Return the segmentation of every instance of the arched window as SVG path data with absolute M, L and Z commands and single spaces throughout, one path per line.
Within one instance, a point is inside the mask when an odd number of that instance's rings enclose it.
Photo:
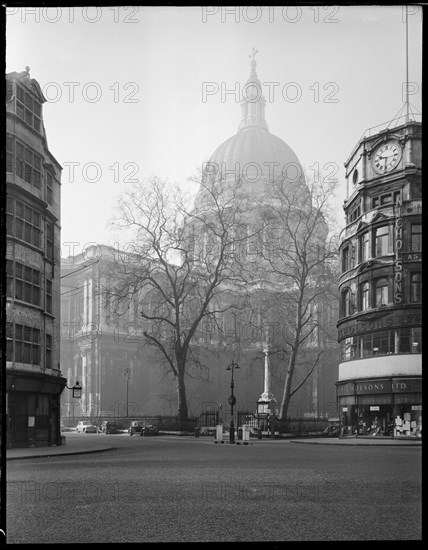
M 421 273 L 415 273 L 411 275 L 410 301 L 413 303 L 422 301 L 422 277 Z
M 376 281 L 375 286 L 375 307 L 380 307 L 389 303 L 388 280 L 385 278 L 381 278 Z

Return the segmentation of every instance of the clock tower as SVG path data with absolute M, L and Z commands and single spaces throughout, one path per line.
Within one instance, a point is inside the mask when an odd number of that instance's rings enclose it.
M 358 142 L 345 164 L 347 188 L 347 198 L 344 203 L 346 225 L 341 234 L 340 251 L 341 273 L 339 282 L 340 302 L 338 337 L 341 349 L 337 392 L 343 435 L 361 436 L 420 437 L 422 426 L 422 400 L 421 396 L 422 352 L 422 221 L 421 168 L 422 124 L 407 118 L 404 123 L 382 129 L 370 128 Z

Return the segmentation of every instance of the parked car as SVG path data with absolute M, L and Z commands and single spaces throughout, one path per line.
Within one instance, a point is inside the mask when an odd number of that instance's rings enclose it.
M 98 429 L 97 426 L 93 425 L 89 425 L 85 427 L 84 432 L 85 433 L 98 433 Z
M 140 434 L 142 436 L 158 435 L 159 432 L 159 428 L 155 426 L 150 424 L 151 425 L 143 425 Z
M 121 433 L 121 431 L 119 427 L 115 422 L 109 421 L 103 421 L 102 424 L 101 431 L 106 434 L 114 434 Z
M 144 423 L 140 421 L 132 421 L 129 428 L 128 427 L 128 432 L 130 436 L 134 435 L 136 433 L 140 433 L 144 425 Z
M 81 433 L 79 432 L 85 433 L 87 428 L 94 425 L 92 425 L 92 422 L 88 421 L 79 421 L 76 430 L 77 428 L 77 433 Z
M 325 437 L 338 437 L 340 432 L 340 423 L 339 418 L 330 418 L 328 421 L 328 425 L 325 429 L 323 433 Z

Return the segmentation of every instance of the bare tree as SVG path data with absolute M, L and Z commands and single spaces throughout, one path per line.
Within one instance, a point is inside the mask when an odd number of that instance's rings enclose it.
M 337 236 L 330 234 L 330 201 L 334 195 L 335 182 L 329 183 L 313 181 L 307 185 L 285 185 L 282 179 L 272 184 L 265 202 L 263 234 L 260 235 L 258 251 L 263 259 L 261 264 L 265 279 L 269 281 L 264 293 L 265 299 L 269 303 L 269 295 L 274 307 L 265 307 L 265 311 L 275 311 L 277 325 L 276 350 L 285 352 L 285 378 L 278 418 L 286 420 L 291 398 L 306 382 L 314 371 L 323 352 L 323 341 L 332 342 L 331 335 L 321 333 L 329 330 L 325 316 L 325 305 L 337 302 Z M 296 370 L 304 368 L 304 372 L 299 373 L 299 382 L 293 386 Z M 306 353 L 310 347 L 316 352 L 310 355 Z
M 178 417 L 181 422 L 188 418 L 185 379 L 191 361 L 195 334 L 202 324 L 209 320 L 215 327 L 219 316 L 230 308 L 239 307 L 236 300 L 229 297 L 244 287 L 244 269 L 236 259 L 235 249 L 249 236 L 237 233 L 236 228 L 247 206 L 245 196 L 240 190 L 239 181 L 234 188 L 226 187 L 224 182 L 205 177 L 201 181 L 196 203 L 176 186 L 172 186 L 156 177 L 152 177 L 147 181 L 134 185 L 125 192 L 118 205 L 119 215 L 115 223 L 120 227 L 133 233 L 132 253 L 118 259 L 108 291 L 117 311 L 128 309 L 131 301 L 137 299 L 139 313 L 143 321 L 143 331 L 145 343 L 156 348 L 163 363 L 176 379 L 178 406 Z

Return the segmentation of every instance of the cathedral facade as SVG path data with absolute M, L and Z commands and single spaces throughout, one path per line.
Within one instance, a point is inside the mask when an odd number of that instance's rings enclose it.
M 234 238 L 233 259 L 247 275 L 246 293 L 247 307 L 232 309 L 233 301 L 241 299 L 226 286 L 210 306 L 215 313 L 201 322 L 192 340 L 192 354 L 196 364 L 186 378 L 187 402 L 190 416 L 195 416 L 209 407 L 220 411 L 225 422 L 230 412 L 228 403 L 230 376 L 226 369 L 233 359 L 240 365 L 235 377 L 236 410 L 256 412 L 261 394 L 274 399 L 279 407 L 285 380 L 285 371 L 292 347 L 284 345 L 294 324 L 289 298 L 294 290 L 282 280 L 278 251 L 286 249 L 282 228 L 276 223 L 266 225 L 262 233 L 256 229 L 282 197 L 292 214 L 285 219 L 297 228 L 302 219 L 314 217 L 310 194 L 301 165 L 296 154 L 283 140 L 269 132 L 265 117 L 265 103 L 253 56 L 250 73 L 241 105 L 241 120 L 237 133 L 219 146 L 204 165 L 202 174 L 203 184 L 195 197 L 193 221 L 189 226 L 187 255 L 202 265 L 215 248 L 206 229 L 209 225 L 208 189 L 215 190 L 224 207 L 237 194 L 246 206 L 233 229 Z M 62 324 L 73 325 L 73 334 L 62 336 L 61 365 L 68 377 L 82 382 L 84 399 L 79 403 L 63 403 L 63 412 L 68 416 L 106 414 L 111 410 L 129 411 L 131 406 L 135 414 L 176 414 L 175 382 L 160 365 L 159 356 L 143 336 L 145 326 L 141 314 L 141 299 L 137 296 L 120 315 L 108 302 L 104 289 L 108 287 L 107 277 L 114 286 L 114 270 L 119 254 L 126 264 L 127 254 L 102 245 L 88 248 L 85 253 L 62 261 L 64 291 L 62 299 Z M 335 327 L 338 300 L 325 298 L 311 301 L 310 310 L 313 325 L 299 352 L 292 387 L 300 386 L 291 399 L 288 416 L 294 418 L 324 418 L 336 412 L 335 381 L 337 377 L 338 349 L 335 334 L 325 327 Z M 315 222 L 316 248 L 322 250 L 329 231 L 321 215 Z M 126 374 L 130 368 L 129 395 L 125 404 Z

